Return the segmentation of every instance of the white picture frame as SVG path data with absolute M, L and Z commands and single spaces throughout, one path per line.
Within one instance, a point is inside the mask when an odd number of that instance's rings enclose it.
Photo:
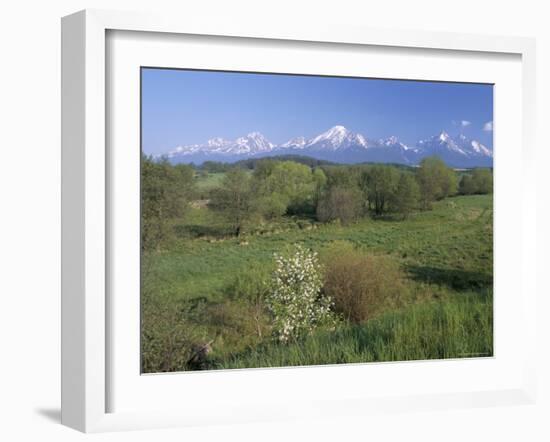
M 112 387 L 109 374 L 114 359 L 108 337 L 112 319 L 108 297 L 109 275 L 108 245 L 113 231 L 107 228 L 113 200 L 109 192 L 109 184 L 106 122 L 109 115 L 107 95 L 109 91 L 106 79 L 107 51 L 106 36 L 109 31 L 135 31 L 177 35 L 214 36 L 278 41 L 377 47 L 382 48 L 424 49 L 482 54 L 510 54 L 521 58 L 521 146 L 522 188 L 518 191 L 522 200 L 521 227 L 517 234 L 521 240 L 521 316 L 519 320 L 525 336 L 534 336 L 536 311 L 535 256 L 535 184 L 534 169 L 535 137 L 535 44 L 533 39 L 408 31 L 394 31 L 313 24 L 296 28 L 290 25 L 247 22 L 218 22 L 188 17 L 166 17 L 109 11 L 87 10 L 63 18 L 62 25 L 62 353 L 62 424 L 86 432 L 256 421 L 303 417 L 338 415 L 359 415 L 382 409 L 389 412 L 409 410 L 532 403 L 536 396 L 534 339 L 527 340 L 520 362 L 522 369 L 521 382 L 513 382 L 503 388 L 484 389 L 480 387 L 453 393 L 433 391 L 422 394 L 401 394 L 394 392 L 371 397 L 367 396 L 318 398 L 309 404 L 298 403 L 292 407 L 275 406 L 259 410 L 250 399 L 243 399 L 227 414 L 213 412 L 209 414 L 199 407 L 194 411 L 153 407 L 149 410 L 111 411 L 108 398 Z M 230 378 L 228 373 L 215 373 L 218 383 Z M 169 387 L 173 379 L 165 375 L 162 383 Z

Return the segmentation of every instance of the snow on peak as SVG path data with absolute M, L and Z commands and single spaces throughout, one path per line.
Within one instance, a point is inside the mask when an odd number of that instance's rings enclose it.
M 226 145 L 231 142 L 220 137 L 216 137 L 211 139 L 210 138 L 207 142 L 207 145 L 210 147 L 220 147 L 224 145 Z
M 314 144 L 326 140 L 331 141 L 333 145 L 341 143 L 348 133 L 347 129 L 343 126 L 337 125 L 322 133 L 316 137 L 312 140 L 311 140 L 310 144 Z
M 235 143 L 238 147 L 237 150 L 241 153 L 249 153 L 264 152 L 272 150 L 275 146 L 264 137 L 261 133 L 257 132 L 251 132 L 245 137 L 236 138 Z
M 478 141 L 469 139 L 463 133 L 452 137 L 445 130 L 410 147 L 404 144 L 395 136 L 375 140 L 353 132 L 341 125 L 336 125 L 322 133 L 309 139 L 302 136 L 295 137 L 282 144 L 276 145 L 272 143 L 259 132 L 251 132 L 234 140 L 228 140 L 220 137 L 212 138 L 203 144 L 181 145 L 162 155 L 169 158 L 182 161 L 199 161 L 210 158 L 219 160 L 265 156 L 292 153 L 339 161 L 344 158 L 348 161 L 368 160 L 378 162 L 399 162 L 411 164 L 426 156 L 437 155 L 449 164 L 489 164 L 493 157 L 493 151 Z
M 355 136 L 355 140 L 356 140 L 358 144 L 366 148 L 368 143 L 366 138 L 361 134 L 356 134 Z
M 485 146 L 476 140 L 471 140 L 471 145 L 474 151 L 482 155 L 489 156 L 493 157 L 493 154 L 491 150 L 490 150 Z
M 492 157 L 492 151 L 478 141 L 467 138 L 464 134 L 460 134 L 455 137 L 451 137 L 447 132 L 443 131 L 440 134 L 435 136 L 428 140 L 420 141 L 417 145 L 418 150 L 426 154 L 447 155 L 453 155 L 464 158 L 487 157 Z
M 442 131 L 439 136 L 439 140 L 442 142 L 447 142 L 450 138 L 449 134 L 447 132 L 443 131 Z
M 205 144 L 198 144 L 183 146 L 179 146 L 167 153 L 167 156 L 170 158 L 195 154 L 208 154 L 231 155 L 252 154 L 271 151 L 276 146 L 270 142 L 259 132 L 252 132 L 244 137 L 240 137 L 233 141 L 218 137 L 210 139 Z
M 381 147 L 394 148 L 405 151 L 410 150 L 409 146 L 405 145 L 404 143 L 400 142 L 397 136 L 391 136 L 389 137 L 384 139 L 382 138 L 377 141 L 377 144 Z M 419 144 L 421 144 L 425 141 L 419 141 Z
M 306 145 L 307 141 L 306 141 L 305 137 L 301 136 L 293 138 L 286 142 L 281 145 L 280 147 L 285 148 L 302 148 Z
M 346 133 L 349 131 L 343 126 L 341 125 L 336 125 L 329 129 L 329 132 Z
M 363 135 L 354 133 L 350 131 L 343 126 L 337 125 L 315 137 L 307 142 L 307 147 L 311 147 L 317 149 L 322 149 L 335 150 L 352 146 L 359 146 L 365 148 L 367 147 L 367 140 Z

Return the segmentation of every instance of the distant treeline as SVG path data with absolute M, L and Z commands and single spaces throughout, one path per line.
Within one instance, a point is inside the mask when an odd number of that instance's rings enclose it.
M 342 164 L 324 160 L 318 159 L 308 156 L 290 154 L 286 155 L 282 155 L 259 158 L 251 158 L 242 160 L 232 163 L 213 161 L 206 161 L 198 165 L 193 163 L 189 164 L 192 168 L 200 171 L 212 173 L 221 173 L 226 172 L 233 168 L 241 168 L 253 170 L 259 162 L 270 161 L 291 161 L 306 165 L 310 167 L 331 166 L 339 166 Z M 414 167 L 403 164 L 391 163 L 392 166 L 402 169 L 409 169 Z M 377 163 L 358 163 L 357 166 L 372 165 Z
M 317 159 L 308 156 L 294 155 L 281 155 L 276 157 L 254 158 L 246 159 L 231 163 L 212 161 L 206 161 L 199 165 L 191 164 L 189 165 L 195 169 L 211 173 L 219 173 L 226 172 L 234 168 L 242 168 L 251 170 L 255 169 L 257 164 L 262 162 L 271 160 L 280 161 L 291 161 L 312 167 L 315 167 L 331 165 L 336 165 L 338 164 L 329 161 Z
M 405 218 L 414 210 L 430 210 L 433 202 L 456 194 L 479 194 L 492 192 L 492 171 L 488 169 L 476 169 L 459 174 L 437 157 L 425 158 L 417 168 L 391 165 L 337 165 L 305 157 L 293 157 L 291 161 L 280 157 L 276 159 L 252 159 L 229 165 L 221 163 L 207 162 L 202 165 L 202 173 L 225 173 L 220 185 L 208 191 L 208 207 L 222 215 L 236 236 L 240 235 L 249 223 L 260 218 L 268 220 L 287 215 L 314 217 L 321 222 L 337 221 L 346 224 L 365 216 L 381 217 L 390 214 Z M 142 243 L 145 248 L 157 246 L 166 238 L 169 220 L 184 216 L 190 200 L 194 198 L 195 192 L 194 188 L 196 169 L 186 165 L 172 165 L 167 161 L 156 162 L 144 156 L 142 160 Z

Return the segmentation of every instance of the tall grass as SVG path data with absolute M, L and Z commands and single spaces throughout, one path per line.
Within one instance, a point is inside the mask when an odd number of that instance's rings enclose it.
M 487 293 L 483 295 L 468 294 L 450 301 L 434 301 L 412 306 L 404 310 L 388 313 L 359 325 L 348 324 L 333 331 L 319 331 L 300 342 L 284 345 L 274 343 L 262 346 L 234 356 L 224 361 L 213 361 L 215 368 L 240 368 L 296 366 L 383 361 L 399 361 L 492 356 L 493 319 L 492 314 L 492 297 Z

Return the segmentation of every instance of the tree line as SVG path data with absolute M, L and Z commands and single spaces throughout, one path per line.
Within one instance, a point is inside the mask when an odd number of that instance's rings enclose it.
M 254 160 L 254 168 L 232 167 L 224 170 L 224 176 L 220 185 L 209 191 L 208 207 L 222 215 L 236 236 L 240 236 L 248 223 L 259 218 L 271 220 L 287 215 L 295 215 L 314 218 L 321 222 L 339 221 L 344 224 L 352 222 L 364 216 L 383 217 L 389 214 L 407 218 L 414 210 L 430 210 L 433 202 L 458 193 L 468 195 L 492 192 L 492 171 L 488 169 L 476 169 L 460 176 L 437 157 L 424 158 L 417 169 L 386 165 L 310 165 L 288 160 L 274 159 Z M 193 199 L 196 171 L 193 167 L 185 165 L 172 165 L 167 161 L 154 161 L 150 158 L 142 156 L 142 247 L 152 248 L 161 243 L 170 228 L 169 223 L 171 219 L 184 217 L 189 201 Z
M 209 173 L 218 173 L 227 172 L 235 167 L 254 170 L 258 164 L 267 160 L 272 160 L 274 157 L 265 158 L 259 157 L 257 158 L 251 158 L 240 160 L 234 163 L 230 163 L 215 161 L 206 161 L 199 165 L 191 163 L 190 166 L 199 171 Z M 322 160 L 307 156 L 292 154 L 287 154 L 285 155 L 278 155 L 276 158 L 277 161 L 291 161 L 313 167 L 332 165 L 338 164 L 327 160 Z

